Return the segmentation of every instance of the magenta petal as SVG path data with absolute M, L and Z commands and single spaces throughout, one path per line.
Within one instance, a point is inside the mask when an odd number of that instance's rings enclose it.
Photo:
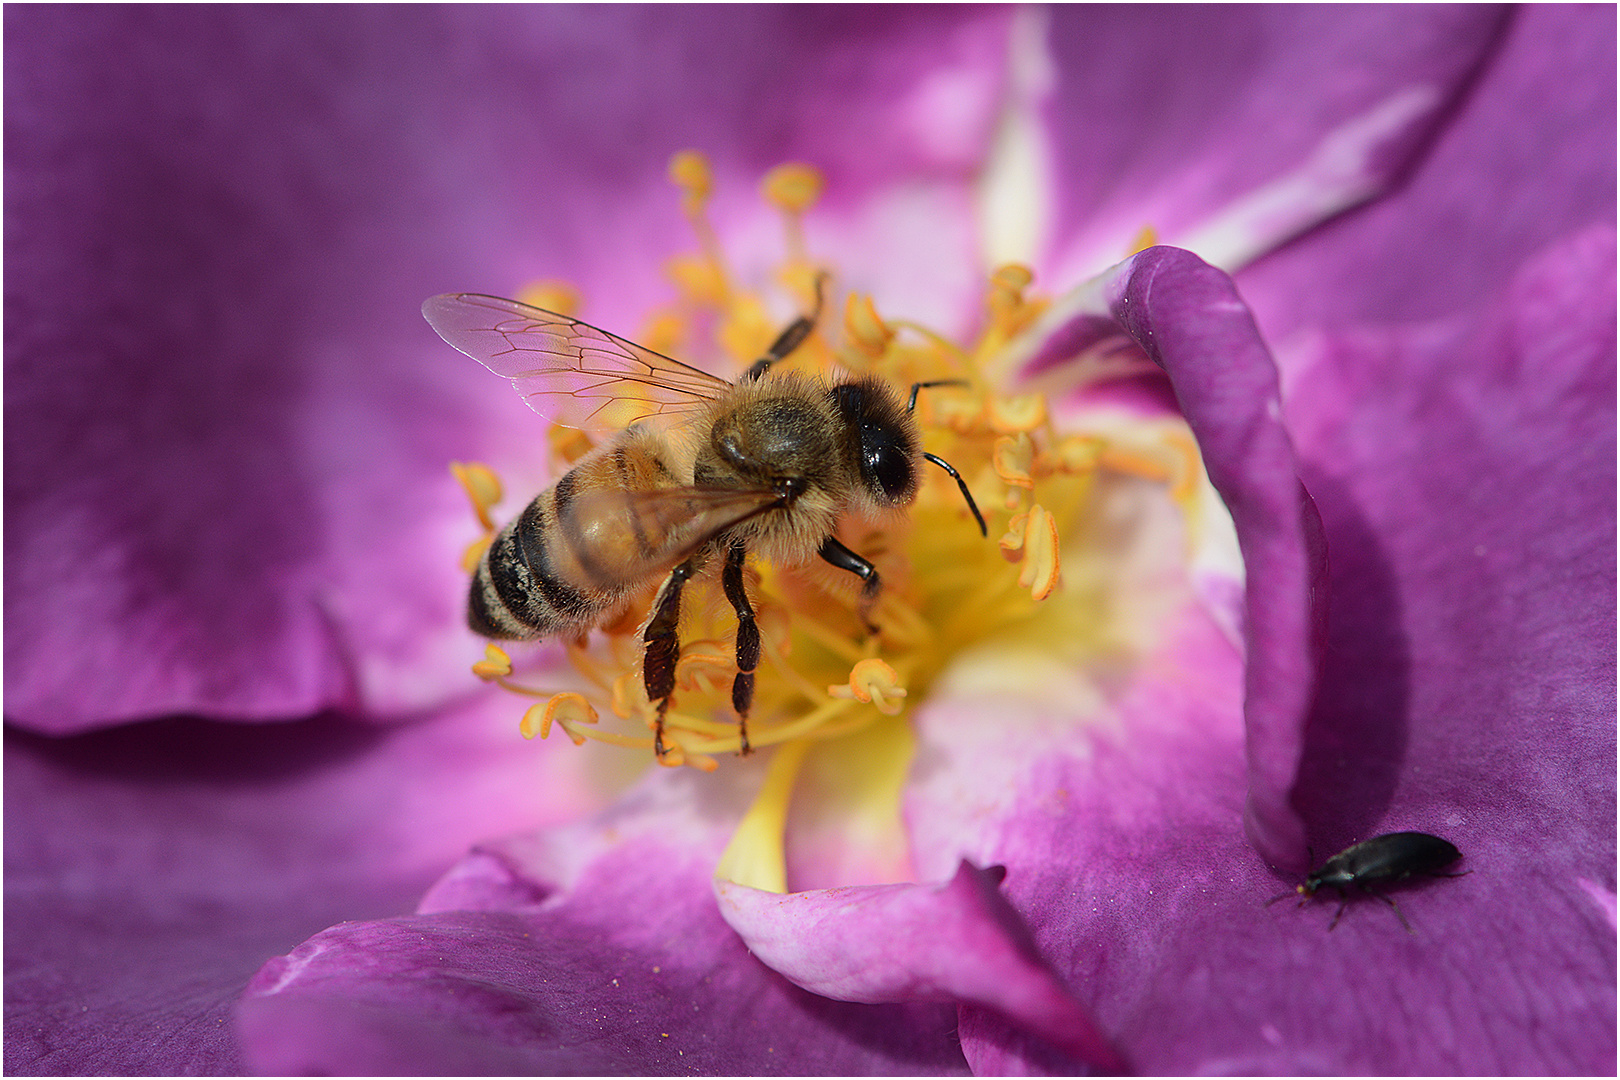
M 1307 852 L 1302 823 L 1289 802 L 1303 750 L 1304 727 L 1315 693 L 1325 627 L 1327 558 L 1318 511 L 1300 480 L 1292 446 L 1284 427 L 1275 365 L 1231 279 L 1187 251 L 1155 247 L 1129 260 L 1116 277 L 1111 299 L 1114 316 L 1143 350 L 1170 375 L 1178 403 L 1200 445 L 1210 479 L 1231 512 L 1245 563 L 1245 709 L 1249 787 L 1244 822 L 1257 849 L 1273 864 L 1301 868 Z
M 1471 312 L 1411 327 L 1368 327 L 1309 340 L 1298 351 L 1287 411 L 1335 553 L 1332 636 L 1297 801 L 1314 828 L 1338 840 L 1355 837 L 1392 801 L 1433 803 L 1437 814 L 1475 804 L 1488 834 L 1532 830 L 1532 849 L 1574 859 L 1580 875 L 1612 885 L 1614 841 L 1615 575 L 1615 232 L 1607 223 L 1577 231 L 1526 263 L 1504 289 Z
M 263 968 L 238 1007 L 238 1026 L 247 1064 L 267 1073 L 445 1072 L 815 1074 L 963 1072 L 953 1008 L 924 1002 L 872 1005 L 834 1002 L 794 986 L 752 957 L 715 908 L 707 863 L 688 846 L 666 847 L 656 835 L 609 846 L 567 873 L 555 861 L 532 869 L 510 848 L 498 872 L 491 861 L 458 878 L 462 897 L 482 905 L 482 910 L 443 910 L 411 917 L 333 927 Z
M 1331 133 L 1395 112 L 1399 122 L 1352 170 L 1357 201 L 1372 198 L 1393 186 L 1423 151 L 1478 68 L 1498 48 L 1508 13 L 1479 6 L 1118 6 L 1054 8 L 1051 38 L 1058 73 L 1050 107 L 1055 157 L 1061 179 L 1058 233 L 1066 243 L 1055 260 L 1061 277 L 1088 272 L 1128 252 L 1130 237 L 1149 225 L 1168 243 L 1181 244 L 1214 213 L 1320 156 Z M 1324 217 L 1343 208 L 1343 202 L 1324 207 Z
M 566 276 L 582 288 L 591 318 L 626 328 L 671 294 L 658 266 L 694 241 L 664 174 L 671 152 L 702 145 L 729 182 L 718 201 L 766 217 L 753 188 L 762 170 L 786 158 L 807 157 L 828 169 L 842 200 L 861 200 L 923 174 L 963 205 L 992 115 L 1007 14 L 994 10 L 608 8 L 585 15 L 567 8 L 68 8 L 6 10 L 6 708 L 12 722 L 55 734 L 182 712 L 238 720 L 288 719 L 335 707 L 379 718 L 435 707 L 466 686 L 460 650 L 477 651 L 457 612 L 466 585 L 455 561 L 477 531 L 446 467 L 450 459 L 492 459 L 514 480 L 533 481 L 542 429 L 516 399 L 438 341 L 417 315 L 423 297 L 456 288 L 511 292 L 537 277 Z
M 8 1074 L 232 1074 L 245 1068 L 229 1023 L 242 988 L 265 961 L 336 921 L 406 911 L 445 866 L 481 836 L 586 810 L 603 799 L 582 781 L 582 758 L 571 745 L 524 743 L 508 703 L 483 699 L 416 724 L 385 729 L 330 717 L 277 725 L 237 725 L 171 719 L 60 739 L 7 730 L 5 749 L 5 1069 Z
M 1612 5 L 1550 4 L 1514 8 L 1503 42 L 1407 182 L 1383 199 L 1279 251 L 1239 275 L 1243 290 L 1269 339 L 1280 348 L 1296 333 L 1365 322 L 1422 321 L 1470 308 L 1508 282 L 1537 250 L 1590 223 L 1614 223 L 1616 208 L 1616 10 Z
M 896 885 L 830 889 L 778 895 L 719 880 L 715 887 L 726 919 L 759 958 L 800 986 L 836 1000 L 868 1002 L 949 1001 L 986 1006 L 1085 1063 L 1104 1071 L 1121 1072 L 1124 1063 L 1040 956 L 1022 921 L 997 890 L 1005 871 L 981 870 L 964 860 L 954 878 L 944 885 Z

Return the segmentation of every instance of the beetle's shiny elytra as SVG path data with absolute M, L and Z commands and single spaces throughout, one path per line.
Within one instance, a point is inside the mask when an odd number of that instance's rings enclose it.
M 1329 927 L 1334 928 L 1348 905 L 1350 886 L 1389 905 L 1409 934 L 1413 932 L 1396 902 L 1391 898 L 1373 890 L 1370 886 L 1395 884 L 1416 876 L 1455 877 L 1460 875 L 1439 873 L 1462 856 L 1455 846 L 1442 838 L 1421 832 L 1398 832 L 1375 837 L 1347 848 L 1328 860 L 1292 892 L 1272 898 L 1269 903 L 1298 894 L 1301 907 L 1325 886 L 1336 889 L 1340 896 L 1340 904 Z

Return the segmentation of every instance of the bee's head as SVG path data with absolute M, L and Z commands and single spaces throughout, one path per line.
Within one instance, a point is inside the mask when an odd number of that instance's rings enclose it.
M 845 426 L 864 487 L 872 499 L 881 505 L 897 507 L 909 504 L 915 496 L 918 481 L 916 466 L 919 456 L 919 440 L 915 424 L 890 387 L 876 378 L 869 377 L 835 386 L 831 393 Z

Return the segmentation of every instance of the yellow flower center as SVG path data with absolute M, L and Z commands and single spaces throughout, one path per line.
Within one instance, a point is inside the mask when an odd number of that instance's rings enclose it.
M 823 325 L 779 367 L 818 371 L 833 367 L 880 376 L 898 388 L 945 382 L 922 390 L 914 405 L 925 449 L 955 465 L 985 516 L 990 537 L 982 536 L 954 479 L 929 466 L 908 512 L 877 521 L 845 517 L 837 536 L 875 565 L 884 583 L 871 634 L 858 615 L 856 579 L 828 566 L 780 567 L 755 558 L 746 573 L 763 643 L 747 737 L 754 749 L 780 746 L 759 803 L 722 868 L 726 876 L 780 889 L 779 872 L 750 870 L 758 830 L 779 837 L 788 794 L 808 747 L 884 726 L 883 740 L 910 749 L 906 717 L 955 659 L 986 642 L 1029 642 L 1064 661 L 1126 649 L 1140 629 L 1122 616 L 1111 571 L 1120 541 L 1113 513 L 1120 485 L 1149 489 L 1182 519 L 1184 539 L 1197 527 L 1194 503 L 1206 485 L 1197 448 L 1182 422 L 1066 408 L 1060 425 L 1044 396 L 1006 394 L 987 377 L 995 353 L 1045 309 L 1026 267 L 1004 265 L 988 277 L 983 328 L 975 341 L 958 342 L 928 325 L 881 316 L 872 297 L 849 294 L 839 327 Z M 645 603 L 618 624 L 565 646 L 576 673 L 572 688 L 528 686 L 494 644 L 473 670 L 480 677 L 538 701 L 521 720 L 524 737 L 546 736 L 554 725 L 576 742 L 605 742 L 652 755 L 655 716 L 642 685 L 639 623 L 649 609 Z M 701 250 L 668 263 L 680 301 L 650 318 L 637 340 L 661 352 L 724 352 L 742 369 L 766 349 L 780 328 L 759 292 L 734 279 L 705 211 L 713 180 L 701 154 L 678 154 L 670 169 Z M 681 621 L 675 692 L 665 718 L 665 762 L 711 770 L 742 747 L 730 702 L 737 618 L 713 587 L 714 602 L 688 604 Z M 773 169 L 761 190 L 783 219 L 785 255 L 774 281 L 801 311 L 812 309 L 819 277 L 837 284 L 836 270 L 811 261 L 803 225 L 822 188 L 821 176 L 806 165 Z M 468 553 L 473 562 L 493 534 L 500 484 L 484 465 L 453 465 L 473 504 L 483 536 Z M 552 446 L 564 468 L 592 446 L 577 430 L 556 429 Z M 572 289 L 549 282 L 524 295 L 546 307 L 576 302 Z

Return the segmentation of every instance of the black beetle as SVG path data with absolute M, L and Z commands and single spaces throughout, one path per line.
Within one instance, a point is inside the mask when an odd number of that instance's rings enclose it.
M 1461 857 L 1457 848 L 1443 838 L 1420 832 L 1398 832 L 1375 837 L 1352 846 L 1329 859 L 1296 889 L 1302 907 L 1322 887 L 1332 887 L 1338 890 L 1342 900 L 1329 928 L 1330 932 L 1335 927 L 1349 903 L 1348 887 L 1353 886 L 1389 905 L 1409 934 L 1414 933 L 1394 900 L 1368 888 L 1376 883 L 1396 883 L 1418 874 L 1441 877 L 1454 877 L 1463 875 L 1437 873 Z M 1285 893 L 1268 901 L 1268 905 L 1293 894 Z

